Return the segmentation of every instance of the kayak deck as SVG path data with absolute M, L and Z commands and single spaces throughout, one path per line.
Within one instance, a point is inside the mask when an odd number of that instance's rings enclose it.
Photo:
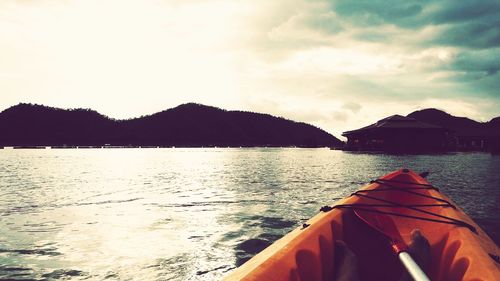
M 360 276 L 361 280 L 398 280 L 405 270 L 393 253 L 386 237 L 360 219 L 354 212 L 363 212 L 364 217 L 374 213 L 381 213 L 390 218 L 407 244 L 410 239 L 410 234 L 413 229 L 420 229 L 431 245 L 431 264 L 426 273 L 433 280 L 498 280 L 500 273 L 500 265 L 494 258 L 499 256 L 498 247 L 461 209 L 416 173 L 406 170 L 397 170 L 369 184 L 351 196 L 341 200 L 333 207 L 327 208 L 311 219 L 302 227 L 297 228 L 276 242 L 234 271 L 225 280 L 293 280 L 312 281 L 335 280 L 335 255 L 334 242 L 342 239 L 357 256 Z

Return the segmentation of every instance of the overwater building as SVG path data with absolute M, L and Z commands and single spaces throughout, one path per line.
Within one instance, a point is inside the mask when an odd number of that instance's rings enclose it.
M 368 126 L 355 130 L 344 132 L 342 135 L 348 138 L 345 148 L 347 150 L 372 151 L 405 152 L 437 152 L 449 150 L 453 144 L 453 137 L 451 131 L 445 128 L 419 121 L 413 118 L 397 115 L 393 115 Z

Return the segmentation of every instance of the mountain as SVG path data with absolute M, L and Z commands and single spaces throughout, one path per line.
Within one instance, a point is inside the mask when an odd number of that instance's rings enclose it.
M 114 121 L 94 111 L 86 109 L 80 109 L 66 110 L 38 105 L 26 104 L 20 104 L 7 109 L 0 113 L 0 145 L 51 145 L 74 144 L 81 142 L 90 145 L 96 145 L 104 142 L 103 137 L 95 132 L 108 132 L 113 130 L 115 126 Z
M 111 119 L 90 109 L 77 109 L 67 110 L 32 104 L 20 104 L 7 109 L 0 113 L 0 146 L 52 146 L 65 145 L 96 146 L 108 144 L 120 146 L 124 145 L 141 146 L 149 145 L 154 146 L 198 147 L 205 146 L 228 146 L 232 147 L 247 146 L 294 146 L 307 147 L 342 146 L 342 142 L 330 134 L 311 125 L 265 114 L 240 111 L 229 111 L 199 104 L 189 103 L 174 108 L 143 117 L 126 120 L 117 120 Z
M 484 122 L 478 122 L 465 117 L 457 117 L 440 110 L 431 108 L 432 109 L 426 109 L 413 112 L 406 116 L 410 117 L 426 123 L 436 125 L 450 129 L 455 132 L 457 136 L 500 136 L 500 117 L 493 118 L 491 121 L 483 123 Z
M 500 132 L 500 117 L 495 117 L 497 118 L 494 118 L 488 122 L 486 124 L 487 127 L 492 130 L 496 130 L 496 131 Z
M 493 124 L 500 125 L 500 117 L 496 117 L 492 119 L 487 123 Z

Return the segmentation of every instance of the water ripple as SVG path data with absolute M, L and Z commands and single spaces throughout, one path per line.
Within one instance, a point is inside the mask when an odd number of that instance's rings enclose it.
M 441 155 L 394 155 L 350 153 L 325 149 L 176 149 L 70 150 L 0 150 L 0 280 L 167 280 L 180 281 L 217 280 L 302 223 L 306 219 L 316 214 L 320 208 L 348 195 L 371 180 L 399 168 L 406 167 L 418 172 L 430 171 L 429 180 L 451 198 L 487 231 L 496 241 L 500 243 L 500 226 L 498 197 L 500 177 L 500 158 L 481 153 L 461 153 Z

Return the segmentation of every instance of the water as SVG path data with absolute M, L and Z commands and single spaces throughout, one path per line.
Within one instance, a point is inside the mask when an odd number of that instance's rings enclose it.
M 348 195 L 370 180 L 399 168 L 406 167 L 419 171 L 430 171 L 429 181 L 449 196 L 486 230 L 498 244 L 500 238 L 500 157 L 481 153 L 463 153 L 443 155 L 408 155 L 404 156 L 350 153 L 325 149 L 82 149 L 52 150 L 7 150 L 0 150 L 0 279 L 39 280 L 218 280 L 257 252 L 302 223 L 317 212 L 320 207 Z

